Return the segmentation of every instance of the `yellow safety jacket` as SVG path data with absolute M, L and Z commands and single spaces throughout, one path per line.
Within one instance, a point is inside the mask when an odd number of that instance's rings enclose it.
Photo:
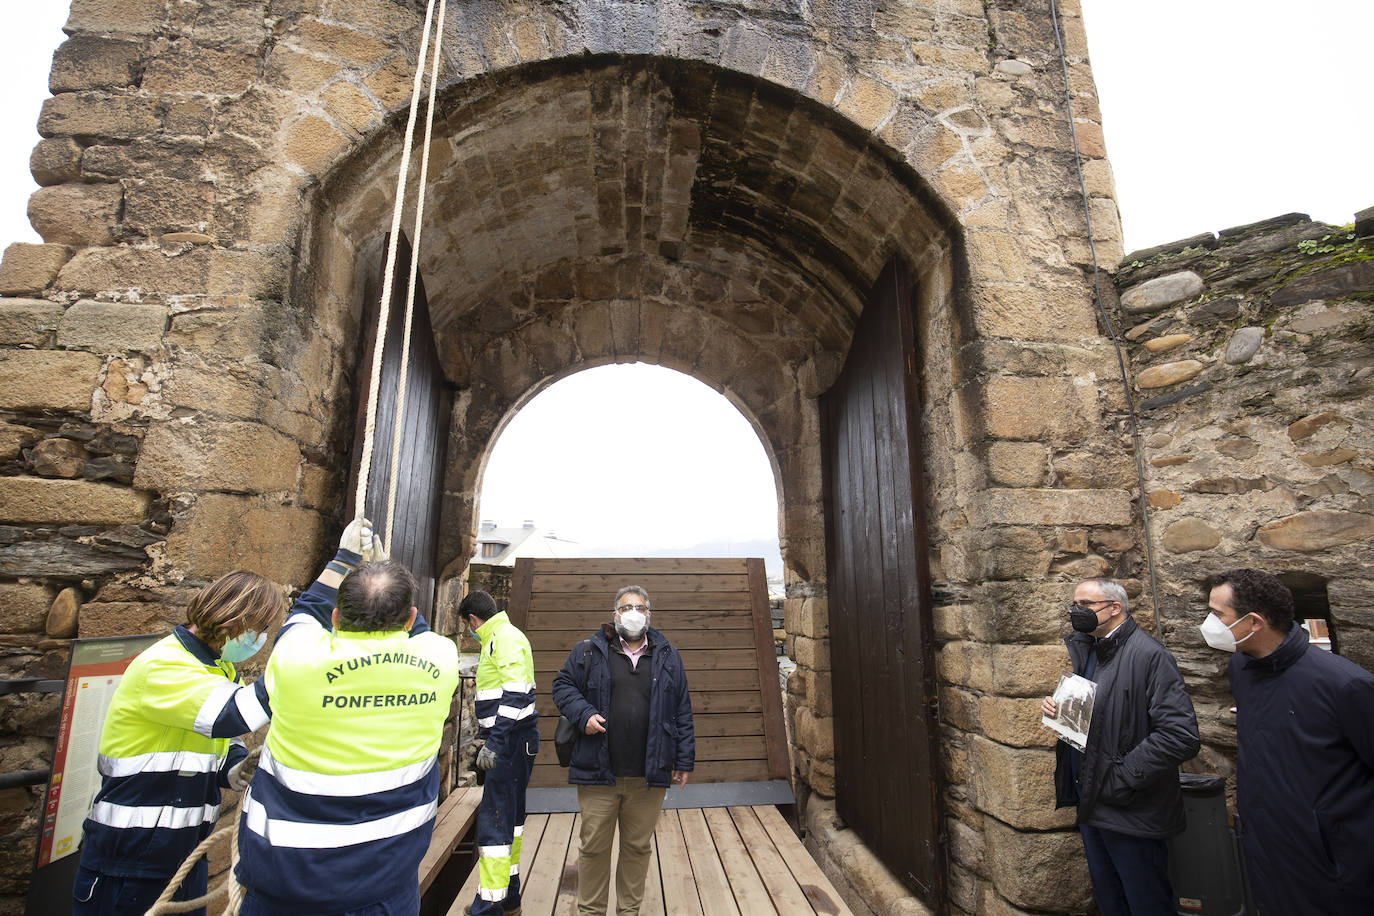
M 394 895 L 417 880 L 417 868 L 430 842 L 439 788 L 438 749 L 458 680 L 457 648 L 452 641 L 431 631 L 421 617 L 408 632 L 337 632 L 325 625 L 336 602 L 336 590 L 316 582 L 297 602 L 278 637 L 264 677 L 274 718 L 254 779 L 243 801 L 238 880 L 269 905 L 287 911 L 333 912 L 356 909 Z M 342 551 L 343 563 L 356 564 L 355 555 Z
M 247 754 L 238 736 L 265 726 L 269 717 L 262 685 L 242 686 L 233 664 L 220 659 L 182 625 L 172 634 L 145 650 L 130 664 L 115 691 L 102 730 L 97 764 L 103 782 L 83 828 L 82 865 L 95 871 L 129 877 L 170 877 L 193 848 L 214 828 L 229 769 Z
M 475 713 L 477 717 L 480 737 L 499 756 L 510 752 L 510 735 L 517 729 L 535 725 L 538 718 L 535 702 L 535 683 L 532 651 L 527 637 L 513 625 L 505 612 L 499 612 L 483 623 L 476 632 L 482 647 L 475 680 Z

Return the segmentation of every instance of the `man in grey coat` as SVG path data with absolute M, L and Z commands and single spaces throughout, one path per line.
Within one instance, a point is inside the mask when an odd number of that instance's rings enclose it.
M 1167 872 L 1167 839 L 1183 830 L 1184 819 L 1177 767 L 1198 753 L 1200 740 L 1194 709 L 1172 655 L 1139 627 L 1128 614 L 1128 598 L 1121 585 L 1110 579 L 1087 579 L 1077 585 L 1069 612 L 1073 633 L 1065 639 L 1075 673 L 1097 684 L 1085 747 L 1081 753 L 1062 741 L 1056 745 L 1056 807 L 1078 805 L 1077 819 L 1086 854 L 1095 897 L 1103 916 L 1173 916 L 1178 910 Z M 1052 718 L 1059 712 L 1053 698 L 1044 697 L 1041 711 Z

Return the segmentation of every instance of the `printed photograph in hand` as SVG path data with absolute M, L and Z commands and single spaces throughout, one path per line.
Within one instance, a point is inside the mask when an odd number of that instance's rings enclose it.
M 1042 715 L 1042 723 L 1057 733 L 1060 738 L 1079 750 L 1084 750 L 1090 725 L 1097 684 L 1077 675 L 1067 673 L 1062 675 L 1052 697 L 1057 706 L 1057 716 L 1052 719 Z

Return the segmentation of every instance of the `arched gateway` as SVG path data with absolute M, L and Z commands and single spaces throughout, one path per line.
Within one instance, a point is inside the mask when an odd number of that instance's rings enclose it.
M 1058 674 L 1061 581 L 1080 572 L 1131 574 L 1138 560 L 1128 461 L 1113 427 L 1121 408 L 1110 347 L 1098 334 L 1084 202 L 1092 212 L 1099 260 L 1120 256 L 1112 192 L 1075 3 L 1065 4 L 1066 72 L 1048 6 L 954 1 L 925 4 L 460 3 L 449 15 L 419 266 L 425 304 L 412 427 L 432 430 L 433 465 L 408 470 L 410 558 L 434 579 L 439 609 L 453 605 L 475 546 L 477 483 L 500 427 L 543 386 L 590 365 L 647 360 L 684 371 L 722 391 L 755 425 L 775 470 L 787 591 L 786 630 L 798 669 L 788 687 L 795 775 L 815 820 L 837 805 L 859 839 L 888 869 L 859 882 L 878 909 L 908 892 L 954 911 L 1075 908 L 1062 869 L 1082 867 L 1065 815 L 1051 810 L 1050 757 L 1031 702 Z M 422 7 L 411 1 L 140 3 L 75 3 L 42 121 L 31 215 L 46 244 L 10 248 L 0 269 L 0 304 L 33 316 L 34 335 L 4 340 L 0 394 L 11 451 L 72 452 L 76 474 L 47 474 L 30 459 L 8 479 L 6 524 L 29 526 L 0 547 L 0 575 L 47 589 L 76 586 L 82 636 L 148 630 L 174 612 L 185 589 L 239 563 L 303 585 L 343 512 L 368 316 L 375 307 Z M 1081 181 L 1066 108 L 1065 71 L 1074 105 Z

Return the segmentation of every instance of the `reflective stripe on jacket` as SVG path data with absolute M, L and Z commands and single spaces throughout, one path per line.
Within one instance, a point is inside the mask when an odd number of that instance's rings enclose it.
M 483 623 L 476 632 L 482 647 L 475 680 L 475 712 L 478 721 L 479 735 L 498 757 L 512 750 L 510 737 L 516 730 L 534 726 L 539 719 L 535 703 L 535 680 L 531 647 L 527 637 L 511 623 L 505 612 L 499 612 Z
M 355 909 L 394 895 L 413 882 L 431 837 L 439 786 L 437 751 L 458 679 L 456 646 L 418 619 L 410 632 L 335 632 L 327 626 L 337 593 L 317 581 L 301 596 L 278 637 L 265 676 L 275 715 L 253 782 L 243 799 L 238 880 L 269 905 L 287 912 L 333 912 Z M 356 555 L 340 552 L 349 566 L 357 563 Z
M 82 866 L 107 874 L 143 878 L 170 877 L 188 854 L 215 826 L 228 769 L 246 755 L 242 742 L 230 739 L 266 725 L 271 713 L 261 685 L 241 686 L 233 665 L 215 657 L 213 651 L 181 625 L 173 633 L 144 651 L 129 665 L 113 695 L 102 730 L 97 764 L 103 782 L 83 828 Z

